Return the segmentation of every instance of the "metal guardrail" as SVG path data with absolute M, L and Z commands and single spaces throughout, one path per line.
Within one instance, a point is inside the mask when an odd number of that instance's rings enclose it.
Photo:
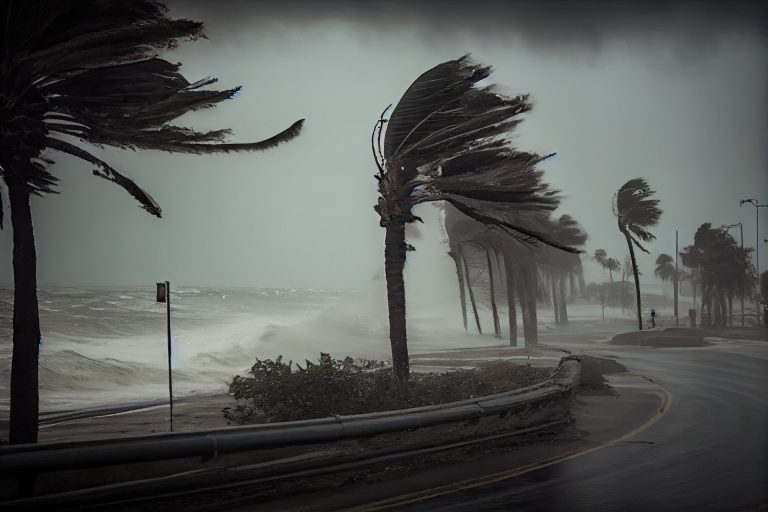
M 558 366 L 548 379 L 536 385 L 504 393 L 444 404 L 402 410 L 283 423 L 248 426 L 189 433 L 156 434 L 137 437 L 78 442 L 19 445 L 0 448 L 0 476 L 7 476 L 100 467 L 122 464 L 197 457 L 209 460 L 220 455 L 245 451 L 308 444 L 316 444 L 414 429 L 457 421 L 464 421 L 491 415 L 521 411 L 533 405 L 550 401 L 568 394 L 579 384 L 581 366 L 577 357 L 569 356 L 561 360 Z

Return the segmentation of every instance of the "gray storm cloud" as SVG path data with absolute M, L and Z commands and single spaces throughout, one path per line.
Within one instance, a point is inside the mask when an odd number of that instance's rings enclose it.
M 664 211 L 650 254 L 639 257 L 644 281 L 653 280 L 653 262 L 659 252 L 673 253 L 675 229 L 680 231 L 680 247 L 690 244 L 696 228 L 705 221 L 717 225 L 744 222 L 745 244 L 754 245 L 754 210 L 737 206 L 741 198 L 755 196 L 768 203 L 768 55 L 765 2 L 274 2 L 177 0 L 168 3 L 173 16 L 204 20 L 208 39 L 183 44 L 165 57 L 183 63 L 182 71 L 190 80 L 216 75 L 224 88 L 243 84 L 240 96 L 217 107 L 185 117 L 180 124 L 205 129 L 232 127 L 234 141 L 262 140 L 300 118 L 308 119 L 303 134 L 293 142 L 262 154 L 197 156 L 104 149 L 95 151 L 121 172 L 137 180 L 163 207 L 164 219 L 150 218 L 121 190 L 91 176 L 88 167 L 61 155 L 52 154 L 62 194 L 33 200 L 41 285 L 150 284 L 162 279 L 199 286 L 361 287 L 380 274 L 383 263 L 383 233 L 375 213 L 376 186 L 369 142 L 371 128 L 385 105 L 395 102 L 414 78 L 435 64 L 468 53 L 496 68 L 491 80 L 510 93 L 531 93 L 536 106 L 517 130 L 514 141 L 522 149 L 559 155 L 544 165 L 546 180 L 565 195 L 560 212 L 573 215 L 590 235 L 587 251 L 602 247 L 622 262 L 627 250 L 611 212 L 612 193 L 628 179 L 644 175 L 658 192 Z M 418 249 L 408 255 L 409 292 L 439 281 L 454 287 L 454 270 L 442 242 L 439 208 L 422 204 L 416 213 L 425 220 L 408 239 Z M 11 232 L 8 226 L 1 234 L 0 282 L 11 284 Z M 597 267 L 587 263 L 587 279 L 603 279 Z M 768 248 L 761 251 L 762 268 L 768 268 Z M 768 209 L 762 209 L 760 225 L 768 227 Z
M 388 31 L 405 27 L 425 39 L 443 39 L 466 35 L 480 35 L 486 38 L 519 37 L 527 43 L 542 48 L 574 45 L 581 49 L 598 49 L 613 40 L 663 37 L 678 46 L 695 45 L 695 52 L 708 48 L 724 35 L 752 33 L 764 39 L 768 34 L 768 8 L 764 2 L 750 1 L 723 2 L 719 1 L 517 1 L 479 0 L 475 1 L 403 0 L 384 2 L 374 0 L 342 1 L 269 1 L 225 0 L 214 3 L 193 0 L 182 2 L 200 12 L 213 12 L 231 27 L 254 27 L 278 24 L 289 30 L 296 30 L 307 24 L 330 21 L 356 24 L 373 31 Z

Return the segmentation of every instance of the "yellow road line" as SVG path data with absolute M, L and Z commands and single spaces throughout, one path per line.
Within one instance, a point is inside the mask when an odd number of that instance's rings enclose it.
M 662 418 L 672 405 L 672 395 L 667 389 L 659 386 L 664 394 L 664 400 L 656 414 L 643 424 L 636 428 L 616 438 L 597 446 L 582 450 L 578 450 L 535 463 L 513 469 L 430 489 L 407 494 L 348 509 L 349 512 L 366 512 L 383 510 L 397 506 L 418 502 L 453 493 L 492 484 L 578 457 L 598 450 L 632 437 L 650 427 Z

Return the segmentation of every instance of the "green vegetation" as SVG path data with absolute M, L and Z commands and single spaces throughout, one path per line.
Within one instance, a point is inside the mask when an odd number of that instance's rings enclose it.
M 289 361 L 285 364 L 280 356 L 275 360 L 257 360 L 250 370 L 248 377 L 236 376 L 230 385 L 230 392 L 240 403 L 234 408 L 224 409 L 225 417 L 237 423 L 270 423 L 401 409 L 449 402 L 502 392 L 532 385 L 547 378 L 552 370 L 502 361 L 488 363 L 477 369 L 452 371 L 444 374 L 426 373 L 414 373 L 408 381 L 401 381 L 396 378 L 391 368 L 377 361 L 332 358 L 329 354 L 321 353 L 318 363 L 307 361 L 304 367 Z

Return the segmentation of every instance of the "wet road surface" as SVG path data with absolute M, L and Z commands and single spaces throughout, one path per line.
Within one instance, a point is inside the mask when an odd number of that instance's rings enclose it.
M 387 510 L 422 511 L 432 510 L 535 511 L 742 511 L 768 502 L 768 342 L 719 342 L 704 348 L 667 349 L 612 352 L 605 350 L 604 355 L 617 356 L 630 370 L 653 380 L 671 392 L 674 404 L 657 423 L 626 441 L 507 480 L 411 503 L 394 506 Z

